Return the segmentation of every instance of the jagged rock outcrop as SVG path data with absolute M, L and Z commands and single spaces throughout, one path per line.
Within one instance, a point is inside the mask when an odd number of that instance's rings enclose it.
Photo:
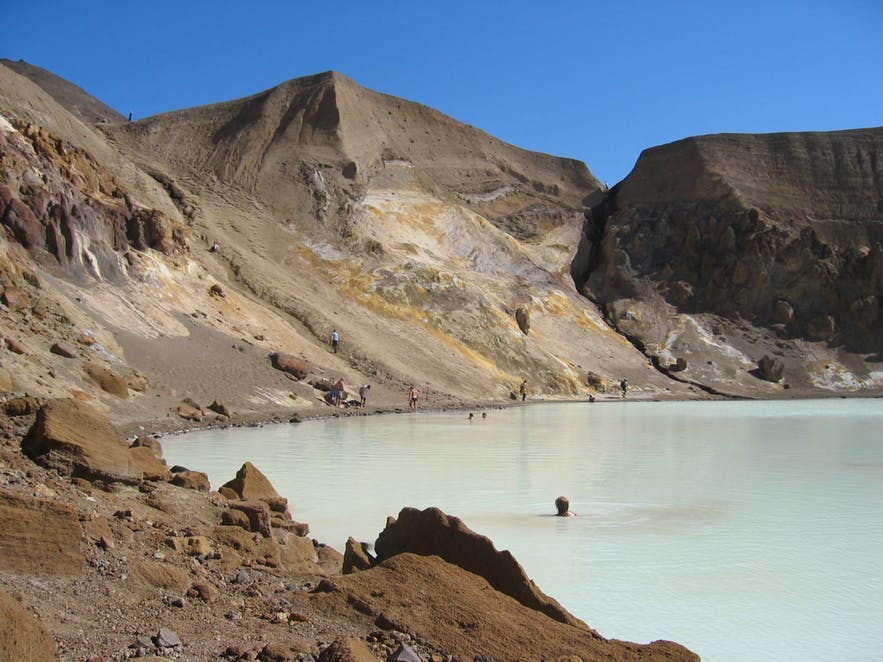
M 584 624 L 566 611 L 558 602 L 543 593 L 530 579 L 509 551 L 497 551 L 490 539 L 472 531 L 459 518 L 449 516 L 437 508 L 428 508 L 422 511 L 414 508 L 402 508 L 397 519 L 390 517 L 375 544 L 377 563 L 406 552 L 422 555 L 435 555 L 450 563 L 483 577 L 497 590 L 512 597 L 524 605 L 537 610 L 563 623 L 584 626 Z
M 0 119 L 0 221 L 23 247 L 46 267 L 60 269 L 72 279 L 90 278 L 121 283 L 129 267 L 122 257 L 129 247 L 141 250 L 154 248 L 168 254 L 187 248 L 183 228 L 156 209 L 145 208 L 134 202 L 121 183 L 88 152 L 32 122 L 15 117 Z
M 232 480 L 221 486 L 231 491 L 241 499 L 249 501 L 260 501 L 266 503 L 271 511 L 282 513 L 286 512 L 288 505 L 287 499 L 279 495 L 267 477 L 250 462 L 245 462 Z

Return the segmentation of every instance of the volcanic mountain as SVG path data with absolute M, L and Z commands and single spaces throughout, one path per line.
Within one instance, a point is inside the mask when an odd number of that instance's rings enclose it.
M 606 192 L 581 162 L 521 150 L 419 104 L 367 90 L 336 72 L 296 79 L 244 99 L 157 115 L 138 121 L 82 122 L 85 91 L 19 64 L 0 68 L 4 130 L 3 221 L 7 229 L 3 333 L 31 351 L 7 353 L 3 365 L 13 389 L 49 396 L 83 393 L 125 426 L 182 426 L 177 411 L 182 402 L 209 417 L 205 406 L 216 401 L 242 420 L 327 413 L 328 383 L 372 384 L 371 405 L 399 410 L 412 383 L 430 406 L 506 402 L 525 378 L 532 399 L 604 396 L 625 376 L 636 396 L 701 398 L 706 392 L 755 397 L 877 391 L 874 363 L 879 326 L 879 131 L 695 138 L 644 152 L 630 178 Z M 93 376 L 103 370 L 128 384 L 123 398 L 107 392 Z M 64 359 L 48 350 L 60 340 L 76 346 L 75 359 Z M 341 334 L 341 352 L 330 351 L 331 331 Z M 33 302 L 49 311 L 34 322 Z M 780 371 L 760 371 L 762 359 Z

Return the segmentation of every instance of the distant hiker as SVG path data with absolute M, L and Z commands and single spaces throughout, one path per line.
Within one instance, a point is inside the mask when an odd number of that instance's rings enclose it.
M 213 253 L 215 253 L 219 251 L 219 246 L 217 242 L 213 242 L 210 247 L 209 251 Z
M 409 401 L 409 407 L 412 412 L 417 412 L 417 405 L 419 397 L 419 391 L 412 384 L 409 389 L 408 399 Z
M 128 117 L 128 121 L 131 122 L 132 120 L 132 112 L 129 112 Z
M 622 395 L 623 399 L 624 397 L 625 399 L 628 386 L 628 380 L 624 378 L 625 379 L 622 379 L 620 383 L 620 387 Z
M 368 392 L 371 387 L 370 385 L 362 385 L 359 389 L 360 405 L 363 409 L 366 405 L 366 403 Z
M 336 329 L 332 331 L 331 338 L 331 343 L 334 353 L 338 353 L 339 342 L 340 338 L 338 331 Z
M 576 513 L 569 511 L 569 500 L 564 496 L 560 496 L 555 500 L 555 504 L 557 512 L 556 514 L 557 516 L 566 517 L 575 516 Z
M 519 394 L 520 392 L 522 402 L 524 402 L 526 398 L 527 388 L 527 381 L 525 380 L 524 379 L 519 388 Z

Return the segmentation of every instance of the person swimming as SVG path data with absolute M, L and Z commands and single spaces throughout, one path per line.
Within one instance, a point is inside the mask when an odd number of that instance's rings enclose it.
M 576 513 L 569 510 L 569 500 L 564 496 L 560 496 L 555 500 L 555 504 L 557 512 L 556 515 L 558 516 L 565 517 L 576 516 Z

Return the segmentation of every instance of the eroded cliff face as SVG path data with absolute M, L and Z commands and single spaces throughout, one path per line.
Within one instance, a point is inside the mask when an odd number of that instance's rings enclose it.
M 733 334 L 768 338 L 785 355 L 804 352 L 832 368 L 828 358 L 842 353 L 856 386 L 878 383 L 873 367 L 883 347 L 883 320 L 879 311 L 883 281 L 883 128 L 819 134 L 724 135 L 693 138 L 645 151 L 630 175 L 592 207 L 573 272 L 584 293 L 605 307 L 609 319 L 665 367 L 681 352 L 701 359 L 703 345 L 710 347 L 726 336 L 735 345 Z M 688 318 L 704 329 L 703 340 L 673 350 L 672 335 L 681 335 Z M 797 383 L 825 383 L 808 361 L 789 376 Z M 868 356 L 863 370 L 862 363 L 849 355 Z M 809 352 L 801 343 L 815 343 Z

